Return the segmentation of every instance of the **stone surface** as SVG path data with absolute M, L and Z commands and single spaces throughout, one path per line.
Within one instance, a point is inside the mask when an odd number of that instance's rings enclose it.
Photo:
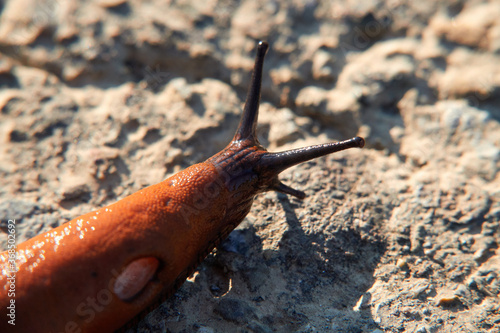
M 184 1 L 180 2 L 107 0 L 80 1 L 42 0 L 10 0 L 0 3 L 0 179 L 0 230 L 9 218 L 17 221 L 19 242 L 114 201 L 209 157 L 228 144 L 237 126 L 249 79 L 257 38 L 271 42 L 265 65 L 259 133 L 261 143 L 275 151 L 348 138 L 358 134 L 366 137 L 365 149 L 347 151 L 299 165 L 281 175 L 284 182 L 307 193 L 304 202 L 276 193 L 259 194 L 250 214 L 229 239 L 205 260 L 181 289 L 129 332 L 500 332 L 500 53 L 499 1 L 362 1 L 348 2 L 314 1 Z M 0 232 L 1 249 L 6 246 L 6 233 Z

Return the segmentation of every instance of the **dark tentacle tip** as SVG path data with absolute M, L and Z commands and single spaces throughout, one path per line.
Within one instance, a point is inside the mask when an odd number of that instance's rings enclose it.
M 354 140 L 356 142 L 356 146 L 360 148 L 363 148 L 365 146 L 365 142 L 364 138 L 360 137 L 355 137 Z
M 269 47 L 269 44 L 265 41 L 259 41 L 257 48 L 258 55 L 259 57 L 263 57 L 266 53 Z

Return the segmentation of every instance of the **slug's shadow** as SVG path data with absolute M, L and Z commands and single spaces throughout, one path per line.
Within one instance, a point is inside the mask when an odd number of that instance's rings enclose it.
M 295 211 L 298 206 L 285 195 L 278 194 L 278 200 L 285 213 L 287 229 L 282 235 L 277 249 L 265 250 L 255 226 L 244 220 L 242 227 L 234 231 L 199 267 L 193 283 L 185 283 L 179 291 L 139 324 L 137 332 L 186 332 L 208 326 L 216 332 L 228 330 L 245 329 L 249 332 L 279 332 L 300 331 L 309 324 L 322 332 L 337 327 L 337 332 L 360 332 L 377 328 L 369 308 L 356 307 L 361 296 L 365 302 L 370 297 L 365 293 L 374 283 L 374 271 L 385 250 L 385 245 L 382 241 L 364 240 L 358 232 L 340 225 L 308 233 L 304 229 Z
M 373 276 L 376 267 L 385 250 L 385 245 L 382 241 L 363 240 L 358 231 L 341 226 L 333 227 L 327 231 L 323 230 L 316 232 L 306 233 L 303 229 L 300 221 L 295 212 L 296 204 L 292 203 L 286 195 L 278 194 L 279 201 L 284 210 L 288 229 L 281 238 L 279 249 L 279 255 L 288 274 L 287 289 L 291 290 L 296 296 L 298 308 L 303 304 L 308 304 L 321 308 L 328 308 L 331 316 L 328 323 L 325 319 L 324 328 L 330 325 L 339 327 L 344 332 L 361 332 L 367 329 L 372 330 L 377 327 L 371 316 L 370 310 L 354 310 L 359 300 L 373 284 L 375 280 Z M 307 324 L 307 318 L 303 318 L 299 324 Z M 295 325 L 291 330 L 300 328 Z

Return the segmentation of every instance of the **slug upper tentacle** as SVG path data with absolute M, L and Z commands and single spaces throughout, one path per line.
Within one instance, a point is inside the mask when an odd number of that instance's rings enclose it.
M 248 140 L 257 144 L 258 142 L 256 135 L 256 129 L 258 121 L 258 114 L 260 99 L 262 80 L 262 76 L 264 60 L 266 54 L 269 46 L 267 42 L 261 41 L 258 44 L 256 57 L 250 85 L 240 123 L 235 135 L 232 141 Z

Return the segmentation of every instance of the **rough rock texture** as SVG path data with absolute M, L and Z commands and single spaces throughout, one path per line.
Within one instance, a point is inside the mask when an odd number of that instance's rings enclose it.
M 274 151 L 362 135 L 367 139 L 367 148 L 335 154 L 291 169 L 281 178 L 309 195 L 303 202 L 275 193 L 260 194 L 249 216 L 219 249 L 210 255 L 178 292 L 129 332 L 500 332 L 500 38 L 499 1 L 336 1 L 318 0 L 232 1 L 22 0 L 0 2 L 0 88 L 0 217 L 3 228 L 9 219 L 16 219 L 19 242 L 79 215 L 111 203 L 207 157 L 225 147 L 235 131 L 253 63 L 255 40 L 266 39 L 272 47 L 266 59 L 259 130 L 261 142 Z M 0 242 L 4 248 L 7 236 L 2 232 Z

